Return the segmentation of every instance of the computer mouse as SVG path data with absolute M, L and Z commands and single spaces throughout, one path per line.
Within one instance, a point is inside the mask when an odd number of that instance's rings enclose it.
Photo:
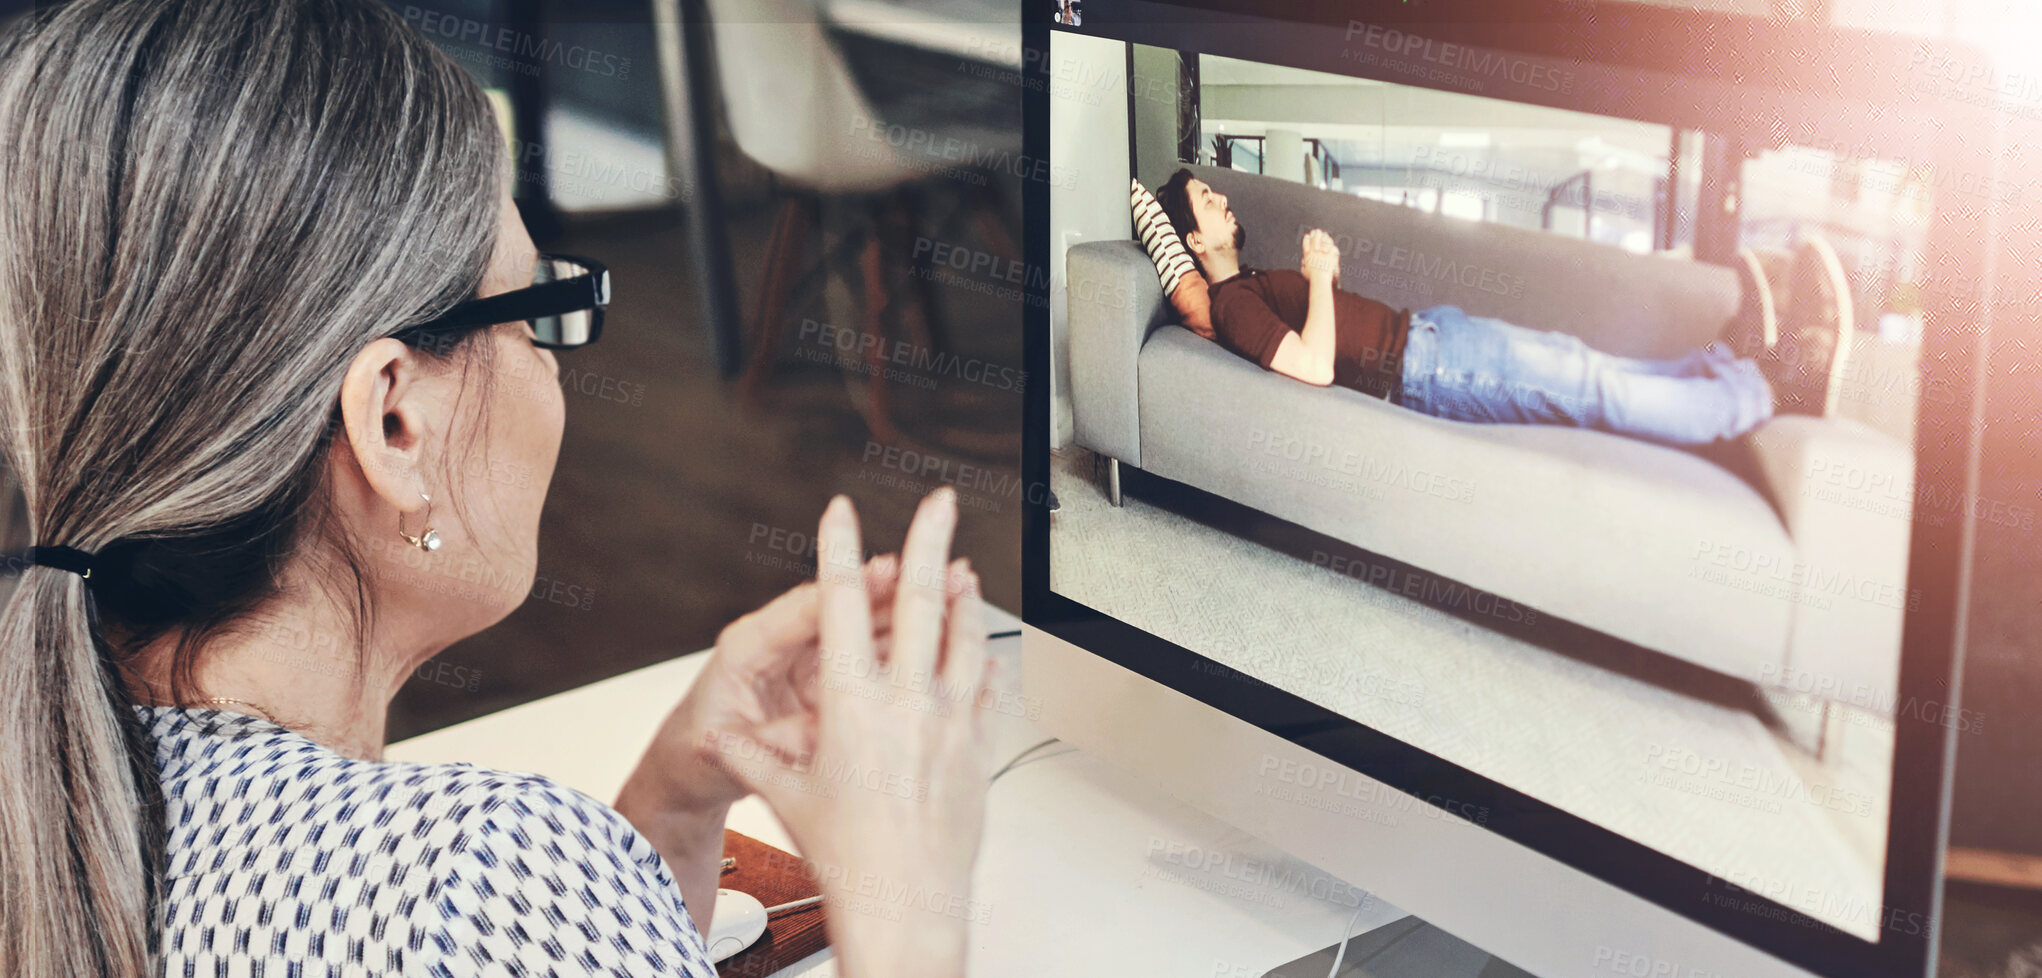
M 765 906 L 751 895 L 730 889 L 719 889 L 712 917 L 711 931 L 706 940 L 712 963 L 722 961 L 742 951 L 757 941 L 766 932 L 768 920 Z

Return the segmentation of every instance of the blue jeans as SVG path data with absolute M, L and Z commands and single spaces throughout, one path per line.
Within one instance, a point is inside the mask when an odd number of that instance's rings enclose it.
M 1591 428 L 1676 446 L 1695 446 L 1738 436 L 1772 416 L 1772 391 L 1755 364 L 1712 347 L 1672 361 L 1617 357 L 1593 349 L 1571 334 L 1530 330 L 1495 318 L 1472 316 L 1453 306 L 1438 306 L 1414 312 L 1402 366 L 1402 404 L 1438 418 L 1482 423 L 1545 423 Z

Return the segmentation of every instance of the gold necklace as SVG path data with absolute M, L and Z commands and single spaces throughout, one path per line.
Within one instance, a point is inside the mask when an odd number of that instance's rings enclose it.
M 261 707 L 247 701 L 225 697 L 212 697 L 197 701 L 203 704 L 215 704 L 220 705 L 233 704 L 247 707 L 255 711 L 261 718 L 274 725 L 281 726 L 272 715 Z

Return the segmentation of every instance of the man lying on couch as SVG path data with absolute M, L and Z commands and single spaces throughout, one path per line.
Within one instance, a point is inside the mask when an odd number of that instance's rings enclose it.
M 1739 328 L 1755 337 L 1738 343 L 1758 355 L 1743 359 L 1716 345 L 1668 361 L 1618 357 L 1590 348 L 1572 334 L 1533 330 L 1445 305 L 1407 312 L 1335 287 L 1340 258 L 1331 236 L 1317 229 L 1305 234 L 1299 271 L 1243 269 L 1239 257 L 1246 236 L 1223 195 L 1181 168 L 1155 195 L 1209 285 L 1213 338 L 1230 351 L 1285 376 L 1316 385 L 1340 384 L 1439 418 L 1484 423 L 1547 423 L 1592 428 L 1672 445 L 1695 446 L 1737 437 L 1777 413 L 1821 413 L 1850 344 L 1849 291 L 1832 248 L 1817 238 L 1804 243 L 1795 262 L 1811 268 L 1812 295 L 1796 296 L 1787 329 L 1779 330 L 1762 269 L 1748 252 L 1740 258 L 1748 298 Z M 1770 346 L 1758 336 L 1779 336 Z

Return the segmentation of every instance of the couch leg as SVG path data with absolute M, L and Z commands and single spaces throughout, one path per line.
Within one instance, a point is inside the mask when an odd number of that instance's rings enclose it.
M 1109 500 L 1114 507 L 1120 507 L 1122 503 L 1119 463 L 1117 459 L 1108 458 Z

